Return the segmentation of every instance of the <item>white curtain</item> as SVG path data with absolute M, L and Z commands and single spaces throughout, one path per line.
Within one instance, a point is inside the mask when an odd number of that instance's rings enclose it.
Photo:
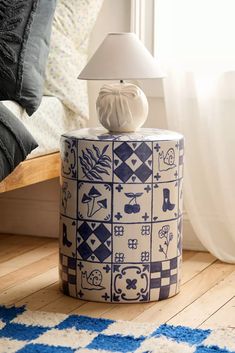
M 186 145 L 184 197 L 186 210 L 196 234 L 202 243 L 210 252 L 223 261 L 235 263 L 235 22 L 234 18 L 235 10 L 235 0 L 157 0 L 156 32 L 157 36 L 157 54 L 165 68 L 167 77 L 164 81 L 164 90 L 168 124 L 170 129 L 177 130 L 184 134 Z

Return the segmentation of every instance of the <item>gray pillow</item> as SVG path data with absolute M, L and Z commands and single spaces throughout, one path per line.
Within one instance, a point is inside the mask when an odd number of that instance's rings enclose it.
M 44 77 L 44 73 L 49 50 L 49 44 L 51 31 L 52 21 L 57 0 L 0 0 L 0 100 L 14 100 L 24 107 L 29 115 L 33 114 L 40 104 L 43 92 Z
M 25 159 L 30 152 L 38 146 L 37 143 L 32 136 L 20 121 L 0 102 L 0 181 L 4 179 L 7 175 L 11 173 L 18 164 Z

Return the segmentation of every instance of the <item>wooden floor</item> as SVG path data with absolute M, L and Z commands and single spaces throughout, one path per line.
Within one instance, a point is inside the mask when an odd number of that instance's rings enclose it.
M 188 325 L 192 327 L 212 328 L 220 326 L 235 327 L 235 265 L 221 263 L 208 253 L 184 251 L 183 271 L 181 291 L 177 296 L 160 302 L 140 304 L 103 304 L 87 302 L 64 296 L 59 290 L 58 279 L 58 245 L 56 240 L 41 238 L 11 235 L 0 235 L 0 304 L 13 305 L 21 305 L 26 304 L 29 309 L 65 313 L 75 313 L 97 317 L 102 317 L 114 319 L 131 320 L 138 322 L 153 322 L 157 324 L 165 323 L 179 325 Z

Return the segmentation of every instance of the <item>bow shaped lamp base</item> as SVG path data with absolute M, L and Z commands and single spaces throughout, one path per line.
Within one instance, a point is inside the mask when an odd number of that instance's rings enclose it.
M 147 118 L 148 112 L 148 101 L 143 91 L 137 86 L 133 84 L 120 82 L 121 83 L 110 84 L 106 84 L 101 88 L 96 104 L 97 111 L 99 120 L 102 125 L 111 132 L 133 132 L 140 128 L 143 125 Z

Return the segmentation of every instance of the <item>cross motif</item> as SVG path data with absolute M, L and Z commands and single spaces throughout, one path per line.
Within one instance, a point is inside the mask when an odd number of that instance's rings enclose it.
M 144 222 L 145 220 L 146 222 L 149 217 L 145 211 L 144 217 L 143 215 L 142 217 L 144 220 Z
M 81 261 L 80 263 L 79 261 L 78 267 L 81 271 L 84 266 Z
M 110 298 L 106 292 L 103 296 L 102 294 L 102 298 L 104 298 L 106 302 L 109 298 Z
M 116 188 L 117 191 L 120 192 L 122 192 L 120 191 L 124 188 L 119 184 Z
M 122 217 L 122 216 L 119 211 L 115 216 L 115 218 L 119 221 Z
M 156 178 L 157 182 L 161 177 L 162 176 L 158 173 L 153 177 Z
M 155 147 L 154 148 L 158 153 L 161 147 L 158 143 L 157 143 Z
M 78 293 L 78 294 L 80 297 L 81 299 L 84 294 L 81 290 L 80 290 Z
M 111 269 L 109 265 L 108 264 L 104 267 L 102 268 L 107 272 L 105 273 L 109 273 L 109 272 Z
M 151 189 L 152 188 L 148 185 L 143 189 L 146 190 L 147 194 Z

